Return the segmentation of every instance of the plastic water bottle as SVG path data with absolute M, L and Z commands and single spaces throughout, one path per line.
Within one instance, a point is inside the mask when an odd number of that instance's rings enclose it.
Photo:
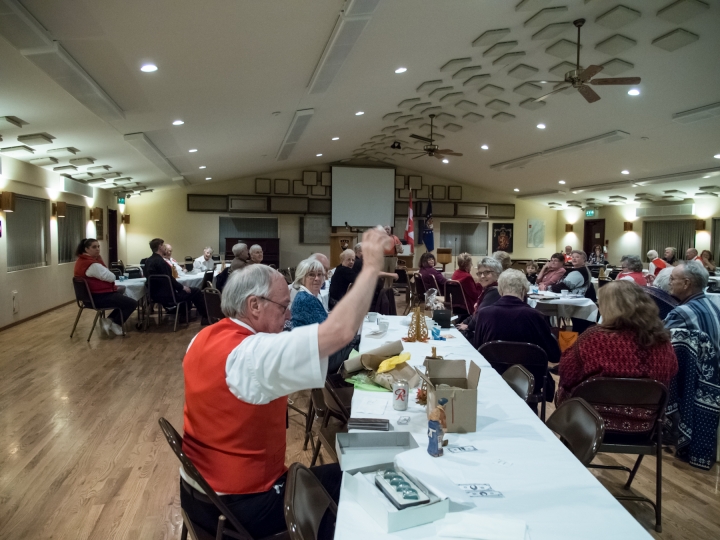
M 532 285 L 531 288 L 531 294 L 538 294 L 539 292 L 539 287 L 536 285 Z

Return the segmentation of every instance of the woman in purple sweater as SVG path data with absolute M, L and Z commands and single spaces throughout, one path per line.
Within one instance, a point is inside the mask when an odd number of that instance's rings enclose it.
M 420 261 L 420 268 L 419 272 L 426 289 L 438 289 L 438 295 L 444 295 L 445 285 L 448 279 L 444 277 L 442 273 L 435 268 L 435 255 L 429 251 L 422 254 Z

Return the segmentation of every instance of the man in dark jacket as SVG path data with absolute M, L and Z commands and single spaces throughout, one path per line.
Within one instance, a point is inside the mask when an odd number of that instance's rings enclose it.
M 150 247 L 153 253 L 145 262 L 144 274 L 149 280 L 152 275 L 166 275 L 170 277 L 170 281 L 175 294 L 175 298 L 177 302 L 185 301 L 192 302 L 201 316 L 201 324 L 205 325 L 209 324 L 202 294 L 199 289 L 184 286 L 172 277 L 172 270 L 168 265 L 164 258 L 164 251 L 165 247 L 164 240 L 156 238 L 150 241 Z M 168 305 L 172 306 L 173 302 L 172 296 L 168 292 L 164 294 L 153 293 L 153 300 L 159 302 L 164 306 Z M 181 310 L 182 315 L 185 310 Z

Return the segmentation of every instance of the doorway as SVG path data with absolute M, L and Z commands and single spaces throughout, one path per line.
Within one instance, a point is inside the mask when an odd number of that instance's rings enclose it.
M 117 237 L 118 224 L 117 217 L 117 211 L 112 209 L 108 209 L 108 255 L 109 259 L 108 263 L 117 262 L 118 260 Z
M 588 256 L 588 257 L 592 254 L 594 245 L 604 246 L 605 242 L 605 219 L 597 219 L 595 220 L 585 220 L 584 225 L 584 234 L 583 249 Z

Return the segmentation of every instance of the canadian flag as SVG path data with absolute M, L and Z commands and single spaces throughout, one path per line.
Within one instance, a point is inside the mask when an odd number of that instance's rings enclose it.
M 410 195 L 409 203 L 408 216 L 404 236 L 404 238 L 411 248 L 411 253 L 414 253 L 414 224 L 413 217 L 412 196 L 412 192 Z

